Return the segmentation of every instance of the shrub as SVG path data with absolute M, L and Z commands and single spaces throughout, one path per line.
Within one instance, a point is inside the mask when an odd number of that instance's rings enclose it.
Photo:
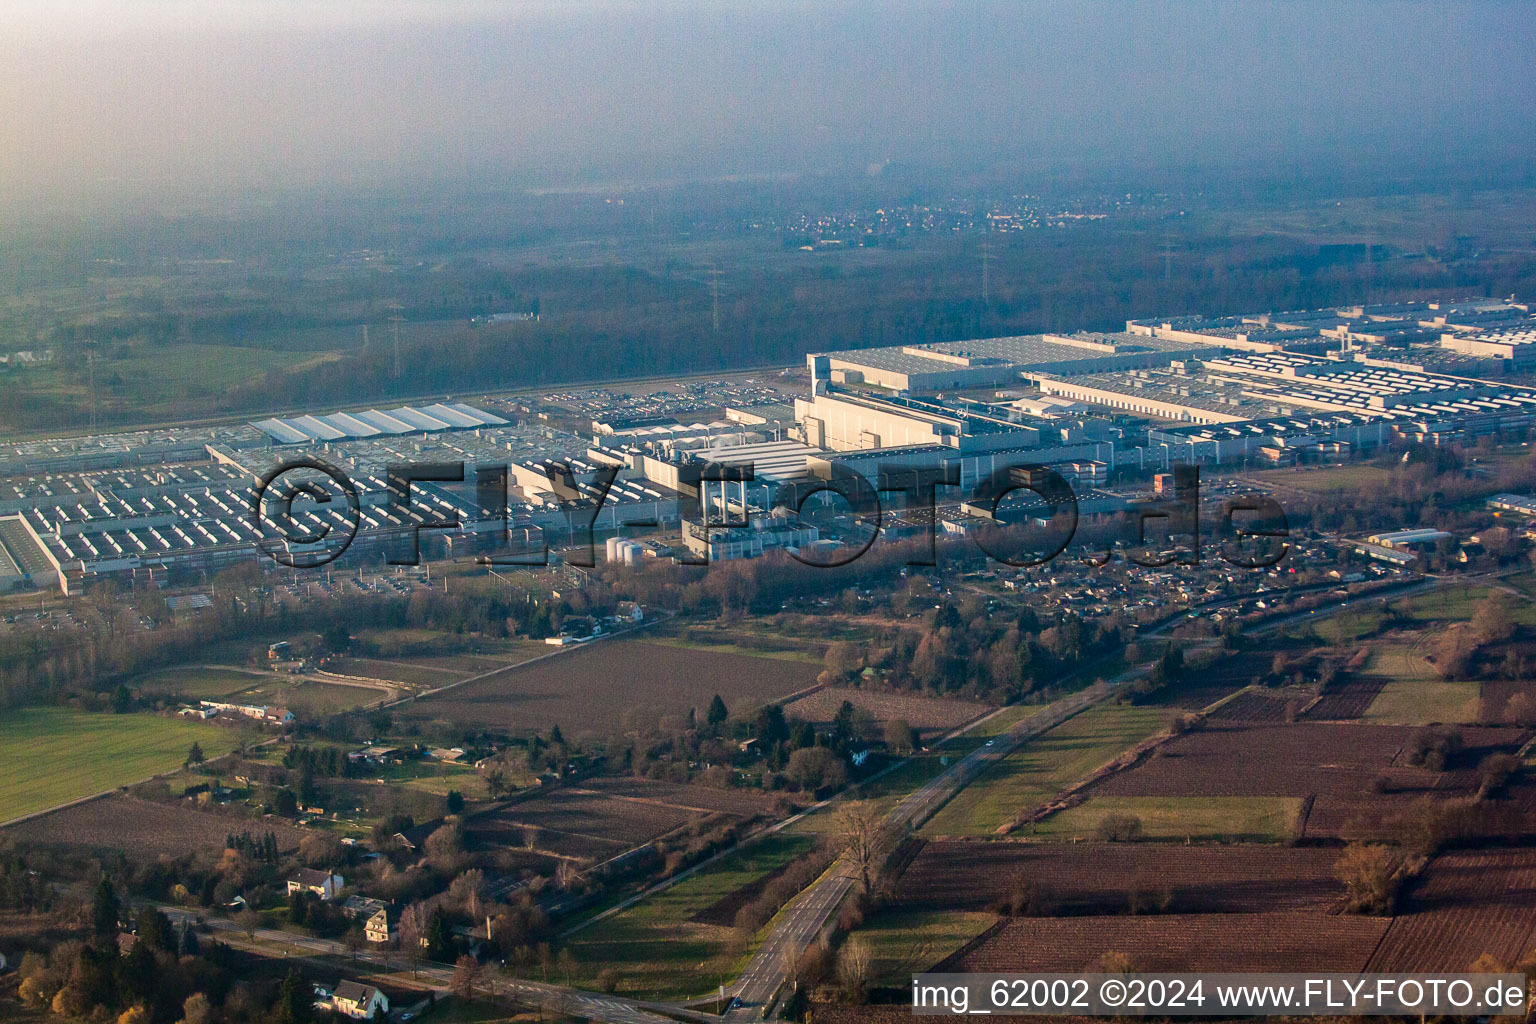
M 1461 751 L 1464 745 L 1461 734 L 1456 730 L 1439 727 L 1427 727 L 1416 732 L 1410 740 L 1407 749 L 1407 759 L 1410 764 L 1425 767 L 1428 771 L 1443 772 Z
M 1098 840 L 1108 842 L 1131 842 L 1141 838 L 1143 830 L 1142 821 L 1137 815 L 1114 813 L 1105 815 L 1096 826 L 1095 836 Z
M 1386 846 L 1371 844 L 1351 844 L 1334 866 L 1334 874 L 1346 887 L 1348 908 L 1352 913 L 1373 914 L 1391 913 L 1401 882 L 1399 857 Z

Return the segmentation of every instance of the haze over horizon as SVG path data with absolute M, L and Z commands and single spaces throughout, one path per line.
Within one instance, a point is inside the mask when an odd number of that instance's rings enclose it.
M 127 185 L 143 191 L 388 186 L 417 182 L 565 184 L 784 172 L 853 171 L 887 161 L 970 170 L 1018 164 L 1213 168 L 1337 160 L 1386 169 L 1404 161 L 1525 160 L 1533 154 L 1528 112 L 1536 108 L 1536 77 L 1529 73 L 1536 18 L 1521 4 L 1323 3 L 1240 5 L 1182 0 L 1160 4 L 924 3 L 492 3 L 306 4 L 285 0 L 195 4 L 178 0 L 26 2 L 0 10 L 0 191 L 11 204 L 95 198 Z

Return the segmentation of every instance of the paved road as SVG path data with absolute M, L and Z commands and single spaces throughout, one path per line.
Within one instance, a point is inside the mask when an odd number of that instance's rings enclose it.
M 791 902 L 779 918 L 775 927 L 729 991 L 742 1004 L 725 1015 L 728 1020 L 747 1020 L 761 1016 L 787 976 L 792 957 L 811 944 L 857 881 L 857 871 L 840 860 L 830 871 Z M 901 835 L 908 826 L 919 827 L 954 794 L 1031 739 L 1115 694 L 1149 670 L 1144 666 L 1125 672 L 1112 683 L 1099 684 L 1052 704 L 976 748 L 899 802 L 887 815 L 882 826 L 888 838 Z
M 841 863 L 795 899 L 780 917 L 776 926 L 729 991 L 742 1004 L 724 1015 L 730 1022 L 756 1019 L 766 1015 L 789 972 L 788 948 L 798 952 L 814 941 L 856 881 L 854 870 Z M 902 800 L 887 816 L 884 827 L 893 834 L 907 826 L 918 827 L 958 791 L 1029 740 L 1094 705 L 1112 697 L 1150 669 L 1144 665 L 1052 705 L 975 750 Z M 1252 628 L 1249 633 L 1264 633 L 1336 612 L 1350 605 L 1410 597 L 1442 586 L 1482 581 L 1482 575 L 1467 577 L 1433 577 L 1382 594 L 1335 601 Z M 1138 636 L 1142 640 L 1168 632 L 1186 619 L 1182 614 Z
M 477 988 L 498 998 L 513 997 L 521 1003 L 538 1005 L 566 1016 L 582 1017 L 611 1024 L 677 1024 L 679 1017 L 707 1024 L 719 1020 L 713 1015 L 520 979 L 509 979 L 487 968 Z M 403 971 L 409 964 L 405 955 L 368 950 L 354 951 L 333 940 L 309 937 L 272 929 L 257 929 L 254 937 L 259 943 L 248 943 L 242 930 L 233 922 L 212 917 L 206 922 L 226 944 L 252 949 L 266 956 L 274 955 L 273 944 L 286 949 L 294 960 L 325 958 L 355 959 L 377 970 Z M 422 963 L 415 969 L 415 983 L 440 991 L 450 990 L 453 967 L 432 963 Z M 175 922 L 190 919 L 195 923 L 198 916 L 172 905 L 158 905 Z M 328 962 L 324 966 L 326 973 L 345 973 L 345 968 Z

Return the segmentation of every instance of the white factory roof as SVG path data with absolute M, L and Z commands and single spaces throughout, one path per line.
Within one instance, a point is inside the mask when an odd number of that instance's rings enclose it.
M 253 426 L 279 444 L 297 444 L 365 438 L 378 436 L 465 429 L 507 425 L 509 421 L 463 403 L 436 403 L 421 408 L 406 406 L 384 412 L 375 408 L 357 413 L 340 412 L 319 416 L 307 414 L 293 417 L 272 418 L 253 422 Z
M 700 460 L 724 466 L 753 464 L 754 480 L 777 482 L 804 477 L 807 469 L 807 456 L 821 454 L 819 450 L 796 441 L 769 441 L 765 442 L 709 448 L 695 453 Z

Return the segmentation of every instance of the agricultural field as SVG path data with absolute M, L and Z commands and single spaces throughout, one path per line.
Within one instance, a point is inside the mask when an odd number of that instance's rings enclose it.
M 1166 727 L 1168 710 L 1110 703 L 1092 707 L 1023 746 L 957 794 L 921 829 L 927 837 L 991 835 L 1021 812 L 1048 801 L 1124 751 Z
M 831 723 L 844 701 L 868 712 L 880 723 L 895 719 L 903 719 L 917 731 L 948 731 L 996 709 L 991 705 L 956 699 L 926 697 L 919 694 L 887 692 L 848 687 L 825 687 L 785 705 L 785 716 L 817 724 Z
M 1272 692 L 1258 688 L 1239 693 L 1212 709 L 1207 719 L 1212 722 L 1280 723 L 1286 721 L 1288 716 L 1299 709 L 1303 702 L 1296 697 L 1283 692 Z
M 241 691 L 230 698 L 238 702 L 286 707 L 298 715 L 322 717 L 391 699 L 398 691 L 377 687 L 310 678 L 295 678 L 272 676 L 262 683 Z
M 414 688 L 432 689 L 548 655 L 553 649 L 542 643 L 514 639 L 464 638 L 423 629 L 363 629 L 356 634 L 355 653 L 330 665 L 333 670 L 345 674 L 397 683 Z
M 602 776 L 581 780 L 576 786 L 577 791 L 648 802 L 655 802 L 707 813 L 727 813 L 749 816 L 767 812 L 775 806 L 776 798 L 760 790 L 743 788 L 721 789 L 705 786 L 658 781 L 632 776 Z
M 693 627 L 681 632 L 672 631 L 652 632 L 647 638 L 649 642 L 684 648 L 800 662 L 822 666 L 827 644 L 821 641 L 792 638 L 763 630 L 754 629 L 746 627 L 706 630 L 700 627 Z
M 1529 954 L 1536 931 L 1536 851 L 1523 848 L 1449 853 L 1435 858 L 1410 890 L 1378 949 L 1363 969 L 1375 972 L 1464 971 L 1485 953 L 1511 969 Z
M 286 707 L 298 714 L 320 717 L 354 709 L 393 697 L 399 691 L 384 687 L 218 666 L 186 666 L 160 670 L 135 680 L 132 688 L 146 694 L 161 694 L 189 701 L 212 700 Z
M 1345 612 L 1302 624 L 1300 632 L 1328 644 L 1351 644 L 1376 635 L 1387 622 L 1387 612 L 1379 606 L 1371 606 L 1363 609 Z
M 605 738 L 632 728 L 650 729 L 664 718 L 681 724 L 691 706 L 701 714 L 717 693 L 736 715 L 812 685 L 818 668 L 814 664 L 629 639 L 603 640 L 526 665 L 513 667 L 440 695 L 400 707 L 400 716 L 472 727 L 543 733 L 558 724 L 568 737 Z
M 163 669 L 132 680 L 132 688 L 147 694 L 161 694 L 191 700 L 222 700 L 267 678 L 271 678 L 270 674 L 240 669 L 209 666 L 184 666 Z
M 1323 972 L 1354 973 L 1364 969 L 1390 923 L 1387 918 L 1303 912 L 1195 914 L 1012 919 L 972 948 L 945 962 L 942 970 L 960 972 L 1070 972 L 1093 968 L 1108 951 L 1125 955 L 1136 971 L 1161 972 L 1198 970 L 1224 972 Z
M 1091 787 L 1091 795 L 1134 796 L 1304 796 L 1315 793 L 1364 793 L 1375 776 L 1390 768 L 1413 731 L 1406 728 L 1349 724 L 1302 723 L 1277 725 L 1212 723 L 1176 738 L 1164 746 L 1157 757 L 1150 757 L 1131 769 L 1110 776 Z M 1431 786 L 1435 780 L 1432 772 L 1407 767 L 1402 771 L 1419 777 L 1420 786 Z
M 1257 678 L 1264 676 L 1272 664 L 1277 648 L 1273 646 L 1263 646 L 1254 649 L 1228 652 L 1211 667 L 1196 673 L 1190 673 L 1167 688 L 1151 696 L 1146 703 L 1190 710 L 1200 710 L 1250 685 Z
M 912 977 L 949 957 L 997 922 L 997 918 L 992 913 L 942 909 L 909 909 L 909 904 L 904 902 L 895 908 L 878 911 L 857 933 L 869 946 L 873 962 L 871 970 L 872 985 L 904 988 L 910 985 Z
M 1364 721 L 1384 725 L 1425 725 L 1433 723 L 1462 724 L 1478 721 L 1481 709 L 1481 686 L 1476 680 L 1393 679 L 1385 683 L 1362 717 Z
M 1042 820 L 1025 826 L 1016 834 L 1042 840 L 1079 842 L 1095 838 L 1104 819 L 1111 815 L 1134 816 L 1140 824 L 1142 839 L 1183 842 L 1204 841 L 1255 843 L 1285 843 L 1298 838 L 1302 827 L 1303 798 L 1293 797 L 1126 797 L 1100 796 L 1055 813 Z
M 1344 680 L 1333 685 L 1301 717 L 1308 721 L 1350 721 L 1362 719 L 1388 680 L 1382 676 L 1371 674 L 1349 673 Z
M 453 683 L 477 673 L 444 668 L 433 665 L 422 665 L 410 662 L 362 658 L 346 658 L 328 666 L 338 673 L 399 684 L 414 689 L 430 689 Z
M 249 831 L 254 837 L 273 831 L 282 850 L 294 849 L 306 833 L 279 818 L 253 818 L 238 813 L 195 809 L 183 802 L 165 804 L 117 794 L 80 804 L 4 828 L 0 837 L 80 851 L 120 850 L 132 857 L 150 861 L 162 854 L 178 855 L 191 851 L 223 848 L 227 835 Z
M 1301 837 L 1309 839 L 1380 837 L 1394 815 L 1405 813 L 1422 797 L 1468 796 L 1476 788 L 1475 767 L 1489 752 L 1513 749 L 1523 734 L 1517 729 L 1463 727 L 1466 748 L 1449 771 L 1440 773 L 1405 764 L 1401 755 L 1414 730 L 1408 727 L 1342 723 L 1301 723 L 1286 725 L 1213 723 L 1173 740 L 1136 766 L 1101 779 L 1087 790 L 1087 807 L 1103 797 L 1132 798 L 1288 797 L 1305 799 Z
M 1362 463 L 1297 470 L 1266 471 L 1253 474 L 1256 479 L 1272 480 L 1282 486 L 1319 493 L 1342 491 L 1357 492 L 1382 487 L 1390 483 L 1394 472 L 1389 468 Z
M 1382 724 L 1414 724 L 1436 720 L 1409 706 L 1405 698 L 1414 692 L 1418 684 L 1439 684 L 1439 676 L 1434 667 L 1424 656 L 1425 650 L 1432 650 L 1437 634 L 1433 630 L 1421 628 L 1395 628 L 1369 640 L 1367 660 L 1362 668 L 1348 671 L 1305 715 L 1308 721 L 1370 720 Z M 1388 711 L 1384 718 L 1372 713 L 1373 706 L 1387 687 L 1398 691 L 1382 707 Z M 1440 721 L 1464 720 L 1459 718 L 1445 718 Z
M 501 806 L 473 817 L 465 823 L 468 843 L 482 848 L 511 847 L 582 862 L 598 862 L 659 837 L 691 821 L 701 820 L 709 813 L 657 801 L 614 797 L 595 792 L 561 788 Z
M 649 998 L 686 998 L 708 994 L 734 974 L 744 953 L 734 929 L 700 921 L 701 915 L 724 900 L 739 900 L 740 891 L 760 885 L 761 879 L 814 848 L 813 837 L 779 834 L 767 836 L 737 850 L 680 883 L 569 937 L 568 944 L 581 966 L 577 983 L 590 987 L 598 972 L 610 966 L 620 974 L 618 995 Z
M 235 749 L 241 737 L 237 730 L 149 714 L 118 715 L 75 711 L 63 708 L 29 708 L 12 711 L 0 718 L 0 778 L 6 782 L 0 790 L 0 822 L 140 780 L 181 766 L 193 742 L 198 742 L 209 759 Z
M 1007 899 L 1015 881 L 1023 877 L 1044 890 L 1048 912 L 1061 915 L 1121 914 L 1129 912 L 1131 897 L 1168 903 L 1163 912 L 1252 914 L 1285 911 L 1328 912 L 1339 904 L 1344 889 L 1332 874 L 1340 851 L 1326 848 L 1272 848 L 1252 846 L 1182 846 L 1099 843 L 1067 846 L 1014 842 L 961 842 L 928 842 L 900 879 L 895 902 L 902 908 L 917 911 L 996 912 Z

